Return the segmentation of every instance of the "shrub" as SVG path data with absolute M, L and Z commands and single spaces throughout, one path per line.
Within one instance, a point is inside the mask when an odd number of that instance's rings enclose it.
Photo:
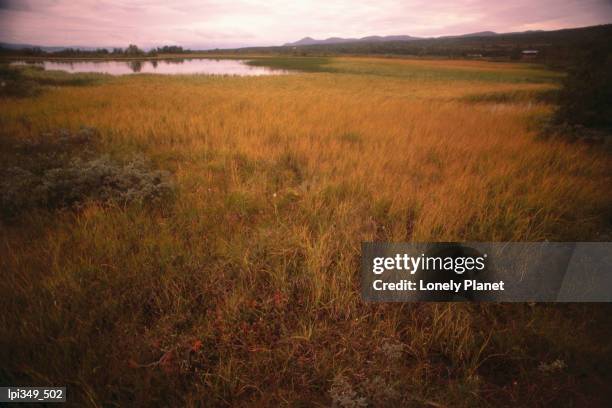
M 365 398 L 358 395 L 346 377 L 340 374 L 334 378 L 331 388 L 329 392 L 334 407 L 347 408 L 354 408 L 365 407 L 367 406 L 367 402 Z
M 41 89 L 38 83 L 23 77 L 20 70 L 13 69 L 6 65 L 0 65 L 0 97 L 14 97 L 19 98 L 35 96 L 39 94 Z
M 137 202 L 142 203 L 159 199 L 173 189 L 166 172 L 149 169 L 140 157 L 121 163 L 111 160 L 107 155 L 90 160 L 75 159 L 65 167 L 52 168 L 45 171 L 40 175 L 19 167 L 10 168 L 6 173 L 6 178 L 0 182 L 0 206 L 3 217 L 11 217 L 22 211 L 36 207 L 50 209 L 75 206 L 87 200 L 95 200 L 101 202 Z
M 109 202 L 123 203 L 134 202 L 143 203 L 157 200 L 171 192 L 173 187 L 168 172 L 151 169 L 143 158 L 139 156 L 122 162 L 114 160 L 107 156 L 89 157 L 84 152 L 83 145 L 91 144 L 95 130 L 84 128 L 75 134 L 63 130 L 50 134 L 41 140 L 23 142 L 13 147 L 17 155 L 28 156 L 29 161 L 23 161 L 24 165 L 10 166 L 0 180 L 0 214 L 4 218 L 10 218 L 26 210 L 36 208 L 57 209 L 77 206 L 86 201 L 93 200 L 104 203 Z
M 569 72 L 564 82 L 564 86 L 559 95 L 559 107 L 555 114 L 554 121 L 556 125 L 580 125 L 589 127 L 612 128 L 612 57 L 606 49 L 593 49 L 577 61 L 575 65 Z

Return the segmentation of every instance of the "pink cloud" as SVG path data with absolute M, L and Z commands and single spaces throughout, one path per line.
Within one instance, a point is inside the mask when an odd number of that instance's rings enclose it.
M 487 0 L 340 0 L 287 1 L 283 0 L 181 0 L 177 1 L 157 0 L 0 0 L 0 41 L 46 45 L 87 46 L 122 46 L 133 42 L 145 47 L 171 43 L 200 48 L 279 44 L 306 36 L 321 38 L 333 36 L 356 37 L 371 35 L 405 34 L 417 36 L 449 35 L 488 30 L 503 32 L 542 29 L 552 29 L 612 23 L 612 4 L 607 0 L 517 0 L 505 2 L 495 2 Z

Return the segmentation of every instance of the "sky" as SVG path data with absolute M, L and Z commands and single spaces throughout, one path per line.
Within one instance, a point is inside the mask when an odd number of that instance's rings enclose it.
M 612 0 L 327 0 L 58 0 L 0 0 L 0 42 L 32 44 L 46 46 L 81 46 L 102 47 L 123 46 L 133 43 L 143 48 L 165 45 L 180 45 L 188 48 L 199 49 L 278 45 L 308 36 L 319 39 L 331 37 L 361 37 L 371 35 L 408 35 L 424 37 L 462 34 L 481 31 L 510 32 L 530 30 L 549 30 L 612 23 Z

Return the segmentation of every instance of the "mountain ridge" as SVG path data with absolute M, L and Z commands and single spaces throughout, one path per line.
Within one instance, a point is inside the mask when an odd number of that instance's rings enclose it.
M 382 36 L 375 35 L 359 38 L 350 38 L 332 37 L 322 40 L 318 40 L 311 37 L 305 37 L 297 41 L 283 44 L 283 46 L 315 45 L 322 44 L 337 44 L 346 43 L 369 42 L 378 42 L 401 41 L 409 41 L 423 39 L 420 37 L 415 37 L 407 35 L 396 35 Z
M 434 37 L 419 37 L 407 35 L 393 35 L 383 36 L 375 35 L 358 38 L 353 38 L 331 37 L 320 40 L 315 39 L 309 36 L 303 38 L 297 41 L 283 44 L 282 47 L 294 46 L 317 45 L 343 44 L 350 43 L 364 43 L 383 42 L 406 41 L 427 40 L 444 39 L 490 37 L 509 35 L 524 34 L 546 32 L 543 30 L 526 30 L 528 31 L 517 32 L 499 33 L 492 31 L 484 31 L 455 35 L 450 35 Z

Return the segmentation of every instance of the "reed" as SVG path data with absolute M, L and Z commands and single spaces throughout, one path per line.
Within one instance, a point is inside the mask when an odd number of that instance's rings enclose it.
M 334 71 L 254 78 L 138 75 L 97 80 L 86 86 L 52 86 L 36 97 L 0 99 L 0 123 L 3 137 L 26 138 L 59 128 L 94 127 L 100 134 L 100 151 L 119 160 L 138 152 L 173 174 L 176 196 L 157 205 L 107 205 L 92 200 L 77 211 L 30 211 L 0 229 L 1 308 L 0 377 L 3 383 L 68 385 L 77 403 L 97 406 L 118 403 L 134 405 L 293 405 L 340 403 L 342 394 L 372 405 L 457 406 L 496 405 L 514 401 L 520 405 L 598 402 L 606 392 L 585 392 L 606 386 L 589 370 L 597 364 L 610 364 L 609 336 L 597 334 L 609 319 L 603 307 L 579 305 L 364 304 L 359 297 L 358 276 L 360 241 L 486 241 L 595 240 L 610 218 L 610 162 L 607 154 L 578 144 L 538 139 L 535 124 L 549 116 L 553 107 L 536 95 L 556 88 L 552 73 L 527 65 L 477 62 L 342 58 L 325 61 Z M 537 365 L 560 359 L 568 366 L 545 376 Z M 521 98 L 486 98 L 512 92 Z

